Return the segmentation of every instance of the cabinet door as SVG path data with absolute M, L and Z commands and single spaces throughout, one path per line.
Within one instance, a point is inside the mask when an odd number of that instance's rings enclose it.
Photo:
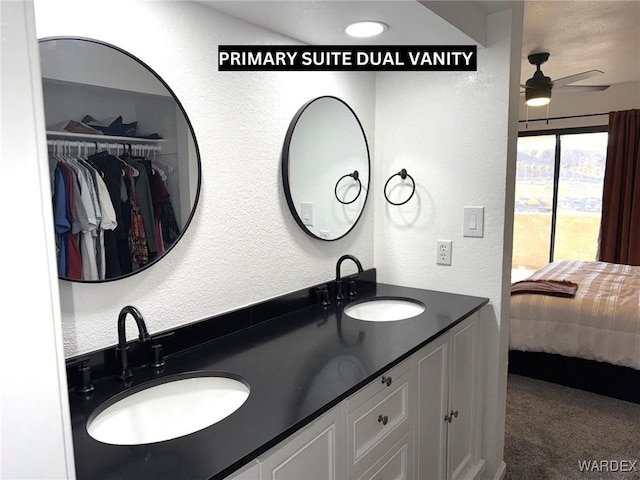
M 341 403 L 339 406 L 325 414 L 292 438 L 274 448 L 273 452 L 267 455 L 262 462 L 262 479 L 267 480 L 340 480 L 344 478 L 343 441 L 345 433 L 341 419 L 342 407 Z
M 478 418 L 479 414 L 478 343 L 478 317 L 476 313 L 469 319 L 454 327 L 451 332 L 450 380 L 449 387 L 449 415 L 454 415 L 448 425 L 448 478 L 455 480 L 465 477 L 467 472 L 473 467 L 478 459 Z
M 447 423 L 444 416 L 448 414 L 448 390 L 449 332 L 435 340 L 419 351 L 417 355 L 418 393 L 418 400 L 416 430 L 416 466 L 418 479 L 446 479 L 446 453 Z

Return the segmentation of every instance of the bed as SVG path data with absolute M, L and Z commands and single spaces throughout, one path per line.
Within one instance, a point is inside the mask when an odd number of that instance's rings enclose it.
M 511 295 L 509 371 L 640 403 L 640 266 L 621 265 L 602 262 L 560 261 L 547 265 L 530 276 L 527 281 L 561 281 L 574 283 L 578 286 L 572 297 L 535 293 L 520 293 Z

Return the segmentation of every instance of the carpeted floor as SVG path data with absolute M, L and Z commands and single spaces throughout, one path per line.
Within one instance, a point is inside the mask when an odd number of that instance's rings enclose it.
M 633 480 L 640 479 L 640 405 L 622 401 L 525 377 L 510 374 L 508 378 L 506 420 L 505 449 L 504 458 L 507 465 L 506 480 L 539 480 L 612 479 Z M 580 462 L 589 462 L 590 471 L 581 471 Z

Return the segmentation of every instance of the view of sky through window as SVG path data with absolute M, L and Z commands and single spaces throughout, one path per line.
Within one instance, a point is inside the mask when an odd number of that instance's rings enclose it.
M 552 260 L 596 260 L 602 201 L 602 192 L 607 142 L 607 132 L 558 135 L 554 134 L 524 137 L 518 139 L 512 281 L 523 279 L 549 262 L 552 246 L 553 250 Z M 558 187 L 554 193 L 555 152 L 556 141 L 560 141 L 560 153 Z M 552 238 L 552 229 L 554 194 L 558 196 L 555 223 L 555 238 Z

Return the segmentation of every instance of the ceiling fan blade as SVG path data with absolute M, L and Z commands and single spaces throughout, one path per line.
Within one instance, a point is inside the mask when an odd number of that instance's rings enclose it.
M 558 79 L 552 80 L 554 88 L 556 88 L 583 80 L 591 78 L 604 73 L 604 72 L 597 70 L 591 70 L 580 73 L 564 77 Z
M 603 91 L 609 88 L 611 86 L 609 85 L 588 86 L 568 85 L 553 89 L 558 91 L 568 93 L 592 92 L 597 91 Z

